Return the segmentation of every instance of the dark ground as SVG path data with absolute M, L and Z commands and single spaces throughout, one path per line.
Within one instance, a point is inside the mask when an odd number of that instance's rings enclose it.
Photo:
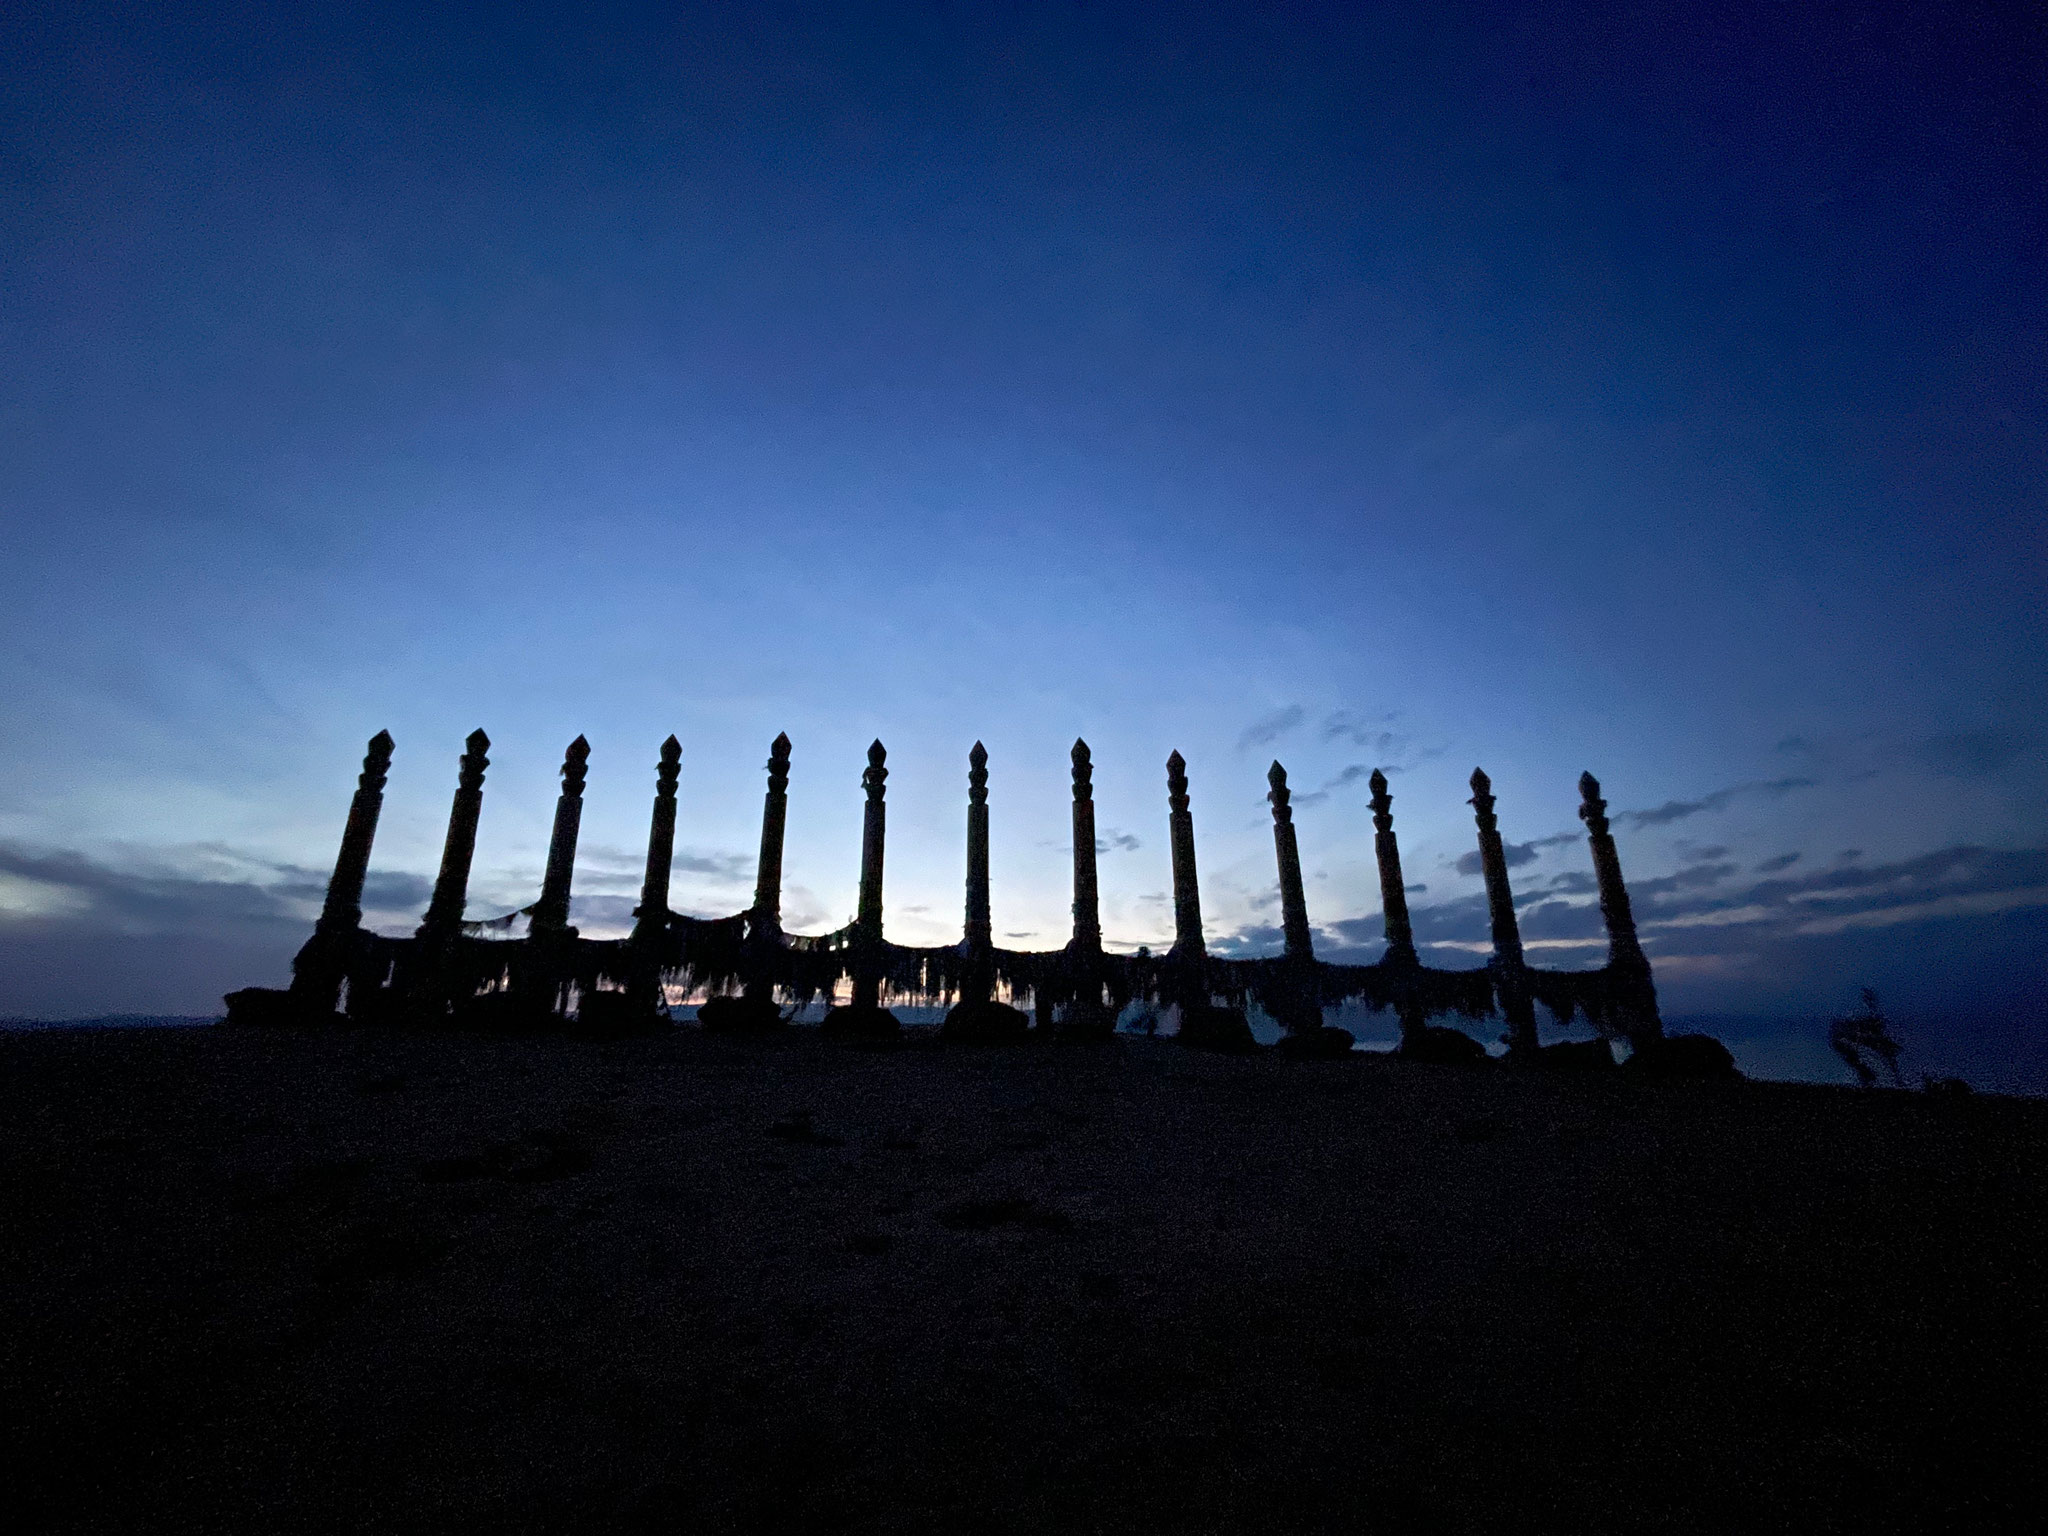
M 1758 1084 L 1674 1084 L 1400 1065 L 1210 1057 L 1145 1040 L 1067 1049 L 847 1051 L 802 1032 L 773 1043 L 677 1034 L 615 1044 L 217 1031 L 15 1033 L 0 1039 L 0 1515 L 14 1531 L 735 1531 L 1910 1530 L 2020 1528 L 2038 1511 L 2048 1356 L 2048 1104 Z

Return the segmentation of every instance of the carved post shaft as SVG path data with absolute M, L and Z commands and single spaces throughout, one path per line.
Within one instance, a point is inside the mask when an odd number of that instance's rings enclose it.
M 989 830 L 987 752 L 978 740 L 969 753 L 969 802 L 967 820 L 967 860 L 965 902 L 965 943 L 970 959 L 962 990 L 962 1001 L 984 1002 L 992 996 L 994 988 L 993 948 L 989 856 Z
M 1174 951 L 1188 961 L 1203 958 L 1207 954 L 1203 934 L 1192 820 L 1184 758 L 1176 750 L 1168 759 L 1169 819 L 1175 924 Z
M 780 934 L 780 897 L 791 745 L 786 734 L 779 733 L 772 744 L 767 767 L 768 778 L 763 812 L 753 916 L 756 928 L 766 934 Z
M 395 745 L 388 732 L 381 731 L 369 741 L 316 931 L 293 960 L 293 991 L 323 1012 L 332 1012 L 338 1002 L 362 915 L 361 903 L 388 772 Z
M 1375 829 L 1375 846 L 1382 897 L 1386 948 L 1382 963 L 1415 964 L 1417 959 L 1397 839 L 1393 826 L 1388 782 L 1382 770 L 1375 769 L 1369 781 L 1372 792 L 1371 804 Z
M 1483 871 L 1486 886 L 1494 951 L 1493 964 L 1509 1029 L 1509 1050 L 1519 1054 L 1533 1050 L 1537 1043 L 1534 1013 L 1502 840 L 1498 831 L 1489 778 L 1476 767 L 1470 781 Z
M 634 938 L 642 941 L 664 930 L 668 914 L 681 750 L 678 739 L 672 734 L 661 745 L 657 767 L 657 785 L 651 813 L 647 855 L 639 904 L 636 908 Z
M 878 738 L 871 744 L 862 781 L 866 796 L 855 942 L 856 950 L 853 1003 L 858 1007 L 879 1007 L 882 960 L 882 917 L 883 873 L 886 821 L 885 805 L 886 751 Z
M 1071 751 L 1073 795 L 1072 811 L 1073 853 L 1072 949 L 1086 953 L 1100 952 L 1102 942 L 1097 869 L 1097 843 L 1092 787 L 1092 762 L 1089 748 L 1083 740 L 1077 739 Z
M 557 801 L 541 895 L 531 914 L 531 930 L 536 934 L 574 935 L 568 923 L 575 855 L 580 829 L 580 818 L 590 747 L 581 734 L 568 747 L 560 772 L 562 787 Z
M 1583 802 L 1578 813 L 1587 826 L 1603 918 L 1610 939 L 1608 968 L 1634 992 L 1627 1029 L 1632 1042 L 1659 1038 L 1662 1033 L 1650 963 L 1638 938 L 1599 781 L 1586 771 L 1579 782 Z
M 466 888 L 473 856 L 482 799 L 482 788 L 488 761 L 489 738 L 480 728 L 466 739 L 466 751 L 459 764 L 458 786 L 453 799 L 441 863 L 427 912 L 417 932 L 421 939 L 454 937 L 459 931 L 466 900 Z
M 1274 824 L 1274 838 L 1281 900 L 1285 954 L 1291 959 L 1308 960 L 1313 958 L 1312 942 L 1307 913 L 1296 831 L 1292 821 L 1291 796 L 1284 767 L 1276 761 L 1268 768 L 1269 796 Z

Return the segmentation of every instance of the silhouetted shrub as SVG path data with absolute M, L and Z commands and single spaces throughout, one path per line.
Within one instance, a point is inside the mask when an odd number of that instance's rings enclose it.
M 1974 1090 L 1968 1082 L 1958 1077 L 1930 1077 L 1923 1079 L 1923 1089 L 1926 1094 L 1935 1099 L 1953 1101 L 1974 1097 Z
M 1835 1019 L 1830 1026 L 1830 1045 L 1851 1068 L 1863 1088 L 1874 1087 L 1878 1073 L 1871 1063 L 1871 1057 L 1882 1062 L 1896 1086 L 1906 1086 L 1898 1062 L 1904 1048 L 1891 1036 L 1874 988 L 1861 988 L 1862 1012 Z
M 1740 1076 L 1731 1053 L 1717 1038 L 1703 1034 L 1679 1034 L 1644 1043 L 1635 1050 L 1626 1064 L 1627 1069 L 1649 1076 L 1691 1079 L 1733 1079 Z

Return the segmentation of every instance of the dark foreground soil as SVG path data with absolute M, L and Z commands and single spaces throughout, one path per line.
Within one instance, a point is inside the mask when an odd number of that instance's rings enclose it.
M 1145 1040 L 1076 1048 L 845 1050 L 802 1032 L 782 1042 L 677 1035 L 615 1044 L 217 1031 L 19 1034 L 0 1039 L 0 1518 L 12 1531 L 1515 1531 L 1966 1530 L 2021 1528 L 2038 1510 L 2048 1406 L 2048 1105 L 1748 1084 L 1683 1084 L 1404 1065 L 1210 1057 Z

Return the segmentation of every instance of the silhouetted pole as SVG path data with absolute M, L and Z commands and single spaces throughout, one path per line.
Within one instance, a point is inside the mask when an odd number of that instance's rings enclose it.
M 1375 830 L 1375 846 L 1382 897 L 1386 950 L 1381 963 L 1418 964 L 1411 922 L 1405 896 L 1405 885 L 1391 812 L 1392 801 L 1385 774 L 1376 767 L 1369 780 L 1372 792 L 1371 805 Z
M 1483 872 L 1486 886 L 1494 950 L 1493 961 L 1502 1008 L 1508 1023 L 1508 1042 L 1511 1054 L 1524 1055 L 1533 1051 L 1537 1043 L 1534 1014 L 1502 841 L 1498 831 L 1489 778 L 1477 767 L 1470 778 Z
M 657 785 L 651 813 L 647 855 L 639 904 L 635 911 L 634 941 L 643 942 L 664 931 L 667 927 L 681 750 L 679 741 L 672 733 L 661 746 L 657 766 Z
M 466 738 L 466 752 L 460 760 L 458 786 L 453 799 L 439 872 L 426 914 L 416 934 L 419 939 L 451 938 L 458 934 L 466 902 L 466 889 L 473 858 L 490 740 L 480 728 Z
M 1382 897 L 1386 948 L 1380 964 L 1400 971 L 1420 968 L 1414 941 L 1397 839 L 1391 813 L 1392 799 L 1384 772 L 1375 767 L 1369 779 L 1375 834 L 1375 847 Z M 1427 1022 L 1425 1010 L 1413 999 L 1395 1004 L 1404 1041 L 1418 1040 Z
M 992 925 L 989 865 L 989 832 L 987 751 L 978 740 L 969 753 L 967 833 L 967 859 L 965 905 L 965 940 L 971 951 L 989 951 L 992 947 Z
M 763 813 L 753 917 L 754 926 L 765 935 L 780 935 L 780 896 L 791 747 L 786 733 L 779 733 L 772 744 L 767 767 L 768 778 Z
M 1167 761 L 1170 817 L 1169 821 L 1175 924 L 1174 954 L 1195 962 L 1207 956 L 1203 935 L 1194 839 L 1185 761 L 1176 749 Z
M 1285 954 L 1291 959 L 1305 961 L 1313 959 L 1311 934 L 1308 921 L 1296 832 L 1292 821 L 1291 796 L 1284 767 L 1276 759 L 1268 771 L 1269 790 L 1282 910 Z
M 1072 810 L 1073 854 L 1072 949 L 1080 954 L 1100 953 L 1102 940 L 1097 869 L 1097 843 L 1092 787 L 1092 759 L 1086 741 L 1077 738 L 1071 751 L 1073 798 Z
M 1627 1031 L 1632 1045 L 1660 1038 L 1662 1033 L 1650 963 L 1639 942 L 1599 782 L 1589 771 L 1578 781 L 1583 801 L 1578 814 L 1587 825 L 1603 917 L 1610 941 L 1608 970 L 1634 994 Z
M 554 818 L 542 892 L 531 913 L 531 931 L 537 935 L 575 936 L 568 923 L 575 855 L 580 831 L 580 819 L 590 746 L 581 734 L 568 746 L 560 772 L 562 783 Z
M 335 1009 L 362 916 L 361 900 L 395 742 L 387 731 L 381 731 L 369 741 L 322 910 L 312 937 L 295 958 L 292 991 L 307 1004 L 327 1013 Z
M 1282 911 L 1286 980 L 1276 997 L 1276 1018 L 1290 1033 L 1319 1028 L 1322 1018 L 1296 833 L 1292 820 L 1291 795 L 1284 767 L 1276 760 L 1269 766 L 1268 782 Z
M 965 914 L 965 942 L 970 962 L 963 988 L 963 1001 L 985 1002 L 993 993 L 992 922 L 989 865 L 989 831 L 987 751 L 978 740 L 969 753 Z
M 879 1007 L 883 933 L 882 909 L 884 853 L 886 821 L 885 810 L 886 750 L 878 738 L 871 744 L 862 781 L 866 796 L 856 928 L 856 970 L 852 1003 L 859 1008 Z

